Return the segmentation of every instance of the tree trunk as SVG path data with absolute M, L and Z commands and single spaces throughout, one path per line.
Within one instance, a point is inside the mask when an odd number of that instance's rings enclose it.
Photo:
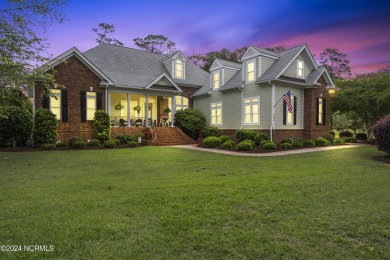
M 13 149 L 17 148 L 16 147 L 16 140 L 14 136 L 12 139 L 13 145 Z

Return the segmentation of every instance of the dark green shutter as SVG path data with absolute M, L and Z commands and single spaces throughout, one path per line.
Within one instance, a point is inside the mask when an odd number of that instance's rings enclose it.
M 293 115 L 293 124 L 296 125 L 297 119 L 297 96 L 294 96 L 294 105 L 293 110 L 294 108 Z
M 319 125 L 319 98 L 317 98 L 316 101 L 316 125 Z
M 42 107 L 45 109 L 50 109 L 50 97 L 48 96 L 43 96 L 42 102 L 43 101 Z
M 283 125 L 286 125 L 286 103 L 283 99 Z
M 322 122 L 325 127 L 326 121 L 326 99 L 323 99 L 322 104 L 323 114 L 323 118 Z
M 86 122 L 86 93 L 85 91 L 81 91 L 80 94 L 80 106 L 81 122 Z
M 67 90 L 63 89 L 62 91 L 61 89 L 61 112 L 62 122 L 67 122 L 68 120 L 68 103 L 67 94 Z
M 102 93 L 97 93 L 96 96 L 97 100 L 96 98 L 96 109 L 98 110 L 102 110 Z

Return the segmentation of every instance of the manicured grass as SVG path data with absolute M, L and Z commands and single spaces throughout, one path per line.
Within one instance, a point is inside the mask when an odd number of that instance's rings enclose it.
M 243 157 L 206 153 L 177 148 L 157 147 L 145 147 L 137 149 L 52 152 L 0 153 L 0 245 L 54 245 L 54 252 L 0 252 L 0 258 L 22 258 L 113 259 L 197 258 L 306 259 L 390 259 L 390 165 L 372 160 L 373 156 L 380 154 L 374 147 L 364 147 L 277 157 Z

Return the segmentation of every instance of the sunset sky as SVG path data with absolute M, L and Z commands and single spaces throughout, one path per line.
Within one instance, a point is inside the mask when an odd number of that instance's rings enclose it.
M 288 48 L 305 42 L 317 57 L 326 48 L 337 48 L 349 55 L 352 72 L 359 73 L 375 71 L 380 67 L 390 66 L 390 1 L 373 0 L 363 1 L 338 0 L 324 1 L 287 0 L 261 1 L 248 0 L 244 1 L 215 1 L 211 0 L 183 1 L 128 1 L 112 0 L 108 1 L 86 0 L 81 1 L 69 0 L 64 11 L 67 20 L 62 24 L 57 24 L 49 28 L 48 39 L 50 44 L 49 53 L 56 56 L 74 46 L 83 51 L 96 46 L 95 34 L 90 30 L 101 22 L 110 23 L 116 25 L 116 32 L 111 36 L 123 42 L 129 47 L 135 47 L 131 39 L 138 37 L 142 38 L 149 34 L 164 34 L 177 44 L 177 48 L 186 54 L 201 53 L 226 47 L 232 49 L 249 45 L 265 47 L 283 44 Z

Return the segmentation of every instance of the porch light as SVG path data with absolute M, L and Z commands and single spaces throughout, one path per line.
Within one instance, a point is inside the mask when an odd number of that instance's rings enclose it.
M 93 92 L 93 87 L 90 87 L 90 91 Z
M 329 93 L 331 94 L 335 93 L 335 90 L 333 89 L 329 89 Z

